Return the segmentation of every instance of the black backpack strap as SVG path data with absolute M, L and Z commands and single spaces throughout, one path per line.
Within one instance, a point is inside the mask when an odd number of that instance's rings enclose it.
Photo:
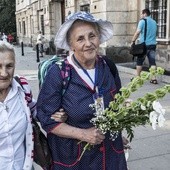
M 105 56 L 102 56 L 102 57 L 105 61 L 109 67 L 112 74 L 115 79 L 116 76 L 117 68 L 115 64 L 112 60 Z
M 146 22 L 145 23 L 144 36 L 144 43 L 146 39 L 147 27 L 147 19 L 142 19 Z
M 115 83 L 118 90 L 118 92 L 121 87 L 121 81 L 119 75 L 118 70 L 114 62 L 109 58 L 105 56 L 102 56 L 102 58 L 103 58 L 110 69 L 111 72 L 115 80 Z

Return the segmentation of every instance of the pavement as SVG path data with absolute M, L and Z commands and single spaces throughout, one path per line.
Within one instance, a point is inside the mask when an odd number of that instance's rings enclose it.
M 144 126 L 140 126 L 134 129 L 134 136 L 135 136 L 130 144 L 132 148 L 129 152 L 128 166 L 129 170 L 170 170 L 170 94 L 167 94 L 164 98 L 159 101 L 166 110 L 166 116 L 165 114 L 166 121 L 164 127 L 153 130 L 150 125 Z M 36 99 L 39 91 L 38 85 L 38 81 L 37 72 L 39 63 L 36 62 L 36 52 L 30 47 L 24 47 L 24 56 L 22 56 L 21 47 L 17 46 L 15 47 L 16 55 L 16 69 L 15 74 L 23 75 L 27 78 L 32 88 L 33 94 Z M 151 92 L 158 88 L 170 83 L 170 76 L 159 76 L 158 79 L 158 84 L 156 85 L 151 84 L 148 82 L 139 90 L 133 94 L 130 98 L 134 100 L 139 97 L 143 96 L 147 92 Z M 117 64 L 117 65 L 122 82 L 122 85 L 125 86 L 129 83 L 130 79 L 135 75 L 135 70 L 131 68 L 126 67 L 122 64 Z M 53 57 L 49 55 L 46 55 L 42 58 L 40 58 L 40 61 Z M 41 168 L 39 166 L 35 165 L 35 170 L 40 170 Z M 124 135 L 127 134 L 123 131 Z

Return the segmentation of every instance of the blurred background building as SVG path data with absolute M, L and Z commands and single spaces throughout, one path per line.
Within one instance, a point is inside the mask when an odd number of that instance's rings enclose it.
M 114 58 L 115 62 L 128 62 L 132 60 L 132 58 L 129 53 L 129 48 L 131 41 L 133 35 L 136 30 L 137 24 L 140 18 L 141 10 L 145 8 L 149 8 L 151 12 L 151 16 L 156 20 L 158 28 L 157 37 L 158 46 L 157 55 L 157 60 L 158 65 L 162 66 L 168 70 L 170 70 L 170 0 L 16 0 L 16 20 L 18 41 L 28 45 L 34 46 L 36 42 L 36 37 L 41 30 L 46 39 L 46 43 L 52 42 L 58 29 L 68 15 L 73 13 L 77 11 L 87 11 L 91 13 L 96 17 L 108 20 L 113 23 L 113 29 L 114 33 L 113 38 L 106 43 L 101 45 L 101 53 L 108 53 L 110 57 Z

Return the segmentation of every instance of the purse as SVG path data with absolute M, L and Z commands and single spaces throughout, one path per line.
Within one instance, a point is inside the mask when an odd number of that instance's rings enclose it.
M 47 138 L 43 132 L 41 131 L 40 127 L 37 122 L 33 117 L 32 120 L 33 131 L 34 141 L 34 157 L 33 155 L 34 162 L 41 166 L 42 168 L 46 170 L 50 170 L 50 167 L 52 163 L 52 159 L 51 152 L 49 147 Z M 19 83 L 23 90 L 24 90 L 24 88 L 19 77 L 17 76 L 15 76 L 14 79 Z M 25 92 L 25 96 L 27 95 Z M 26 97 L 25 97 L 26 99 L 28 98 Z
M 147 23 L 146 19 L 144 19 L 145 23 L 145 27 L 144 38 L 144 42 L 139 44 L 137 44 L 133 43 L 131 46 L 130 50 L 130 54 L 134 55 L 132 56 L 143 57 L 145 54 L 146 56 L 147 51 L 146 44 L 145 44 L 147 29 Z
M 50 149 L 48 143 L 47 139 L 43 132 L 41 130 L 37 122 L 33 119 L 32 121 L 34 137 L 34 162 L 35 162 L 39 165 L 44 169 L 49 170 L 52 163 L 52 158 Z
M 138 44 L 133 43 L 135 44 L 132 44 L 130 51 L 130 54 L 134 55 L 132 56 L 143 57 L 145 54 L 146 56 L 146 53 L 147 51 L 145 42 Z

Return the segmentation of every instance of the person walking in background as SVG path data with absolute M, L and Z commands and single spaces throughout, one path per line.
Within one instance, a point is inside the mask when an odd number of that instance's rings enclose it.
M 9 43 L 12 43 L 14 39 L 14 37 L 9 33 L 7 37 Z
M 2 37 L 2 41 L 8 42 L 7 41 L 7 37 L 5 33 L 3 33 Z
M 52 65 L 48 71 L 38 97 L 37 106 L 37 116 L 42 126 L 47 133 L 47 136 L 52 154 L 53 161 L 52 170 L 89 170 L 87 169 L 98 170 L 104 169 L 107 170 L 127 170 L 127 166 L 124 153 L 124 150 L 121 133 L 119 133 L 117 138 L 112 142 L 108 133 L 104 135 L 100 130 L 96 129 L 90 121 L 94 116 L 94 110 L 89 105 L 98 102 L 100 108 L 108 107 L 110 101 L 114 100 L 114 96 L 119 90 L 121 86 L 119 75 L 116 68 L 114 77 L 102 56 L 98 55 L 99 51 L 99 45 L 113 37 L 113 28 L 110 22 L 99 19 L 95 19 L 90 13 L 83 12 L 79 12 L 68 16 L 67 20 L 63 23 L 58 32 L 55 39 L 56 47 L 67 50 L 71 50 L 70 55 L 64 60 L 63 64 L 66 64 L 66 76 L 71 75 L 69 80 L 67 79 L 69 82 L 63 82 L 63 78 L 60 72 L 64 73 L 57 64 Z M 60 123 L 51 119 L 51 115 L 56 111 L 59 111 L 62 107 L 67 114 L 68 118 L 65 123 Z M 86 151 L 80 159 L 80 156 L 86 143 L 86 142 L 92 145 L 91 149 Z M 69 83 L 65 89 L 64 85 L 65 83 Z
M 144 37 L 145 23 L 144 19 L 146 20 L 147 24 L 146 38 L 145 42 L 147 50 L 146 56 L 147 56 L 149 63 L 149 67 L 156 69 L 156 63 L 155 59 L 156 55 L 156 42 L 157 24 L 155 20 L 154 20 L 150 17 L 150 13 L 149 9 L 144 9 L 142 10 L 141 19 L 138 24 L 137 29 L 132 39 L 132 43 L 136 43 L 135 42 L 139 36 L 139 42 L 142 43 L 144 42 Z M 139 76 L 142 70 L 143 63 L 145 59 L 145 56 L 141 56 L 143 57 L 137 57 L 136 72 L 137 76 Z M 150 81 L 150 83 L 156 84 L 158 83 L 156 77 L 152 77 Z
M 43 57 L 43 53 L 44 51 L 43 46 L 44 36 L 43 36 L 41 31 L 39 31 L 39 33 L 37 37 L 37 43 L 39 47 L 40 57 Z

